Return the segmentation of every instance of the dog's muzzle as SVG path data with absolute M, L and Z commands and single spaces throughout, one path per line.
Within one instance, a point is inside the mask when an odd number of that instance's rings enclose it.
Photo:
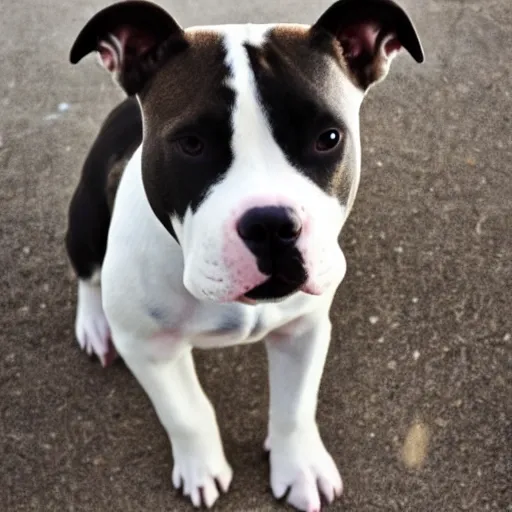
M 246 293 L 245 297 L 255 300 L 283 298 L 298 290 L 307 280 L 307 275 L 302 256 L 296 245 L 302 230 L 302 223 L 299 217 L 292 208 L 277 206 L 251 208 L 240 219 L 237 225 L 238 234 L 246 246 L 256 258 L 258 270 L 269 277 L 265 282 Z

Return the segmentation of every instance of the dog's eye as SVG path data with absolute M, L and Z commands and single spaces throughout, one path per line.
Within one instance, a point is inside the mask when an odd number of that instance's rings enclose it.
M 320 134 L 316 141 L 315 147 L 316 151 L 321 152 L 325 152 L 330 151 L 337 147 L 340 142 L 342 137 L 340 131 L 336 129 L 329 129 Z
M 180 138 L 177 142 L 180 148 L 183 153 L 189 156 L 196 157 L 202 154 L 204 148 L 204 144 L 201 139 L 195 136 L 185 136 Z

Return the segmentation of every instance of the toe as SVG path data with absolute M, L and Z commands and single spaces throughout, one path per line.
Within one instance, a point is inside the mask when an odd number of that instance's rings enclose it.
M 182 486 L 182 480 L 178 467 L 175 465 L 172 472 L 172 479 L 173 487 L 176 489 L 180 489 Z
M 78 331 L 75 334 L 76 338 L 81 349 L 81 350 L 85 350 L 87 338 L 87 336 L 85 332 L 76 330 Z
M 194 487 L 196 488 L 191 489 L 190 496 L 192 503 L 196 508 L 201 506 L 201 495 L 200 490 L 198 487 Z
M 324 477 L 319 477 L 318 482 L 318 486 L 321 493 L 329 504 L 333 502 L 335 495 L 335 491 L 333 486 L 330 480 Z
M 282 480 L 278 480 L 277 478 L 272 478 L 271 482 L 271 486 L 272 492 L 274 496 L 276 499 L 280 499 L 284 497 L 288 490 L 289 486 L 289 485 L 286 481 Z
M 310 512 L 315 511 L 319 511 L 321 505 L 320 500 L 320 496 L 318 491 L 317 484 L 312 474 L 308 473 L 304 473 L 294 483 L 288 496 L 288 503 L 300 510 Z
M 88 335 L 85 335 L 85 343 L 84 341 L 85 351 L 86 353 L 89 357 L 92 356 L 93 352 L 93 347 L 90 339 Z
M 331 502 L 335 497 L 338 497 L 342 494 L 343 486 L 341 477 L 334 461 L 330 455 L 326 453 L 327 458 L 321 466 L 316 466 L 316 470 L 318 477 L 318 484 L 322 494 Z M 330 498 L 332 492 L 332 500 Z
M 227 464 L 226 463 L 226 467 L 216 476 L 216 480 L 218 483 L 221 489 L 224 493 L 228 491 L 230 485 L 233 477 L 233 472 L 231 467 Z
M 214 480 L 210 480 L 202 487 L 202 496 L 204 505 L 208 508 L 212 507 L 218 498 L 219 497 L 219 493 L 215 484 Z

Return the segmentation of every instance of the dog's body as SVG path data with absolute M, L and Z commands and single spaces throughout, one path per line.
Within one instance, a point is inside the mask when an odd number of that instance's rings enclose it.
M 345 259 L 336 240 L 352 206 L 359 181 L 360 157 L 358 111 L 367 87 L 383 77 L 401 44 L 420 62 L 422 49 L 407 15 L 389 0 L 368 0 L 369 12 L 360 9 L 353 0 L 341 0 L 312 27 L 293 25 L 199 27 L 183 31 L 163 10 L 145 2 L 124 2 L 100 12 L 82 31 L 72 51 L 72 62 L 97 49 L 105 67 L 113 72 L 125 90 L 139 100 L 128 99 L 108 117 L 90 153 L 71 206 L 67 248 L 79 278 L 76 333 L 81 346 L 107 364 L 111 359 L 110 334 L 117 350 L 146 391 L 171 439 L 174 460 L 173 481 L 195 504 L 213 505 L 219 495 L 216 483 L 226 492 L 233 474 L 225 458 L 215 414 L 195 375 L 191 348 L 213 348 L 265 340 L 269 360 L 270 412 L 266 449 L 270 451 L 271 487 L 276 498 L 289 490 L 288 501 L 301 510 L 319 510 L 321 493 L 329 502 L 342 492 L 341 476 L 321 440 L 315 420 L 317 394 L 330 338 L 329 310 L 335 292 L 345 273 Z

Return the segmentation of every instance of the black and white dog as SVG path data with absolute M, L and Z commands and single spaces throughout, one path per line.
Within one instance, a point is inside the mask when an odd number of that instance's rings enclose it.
M 130 97 L 108 116 L 89 154 L 70 207 L 67 249 L 79 279 L 76 334 L 81 347 L 107 365 L 118 352 L 149 396 L 171 441 L 174 460 L 173 485 L 182 488 L 195 506 L 211 506 L 229 486 L 233 475 L 224 453 L 214 410 L 200 385 L 194 367 L 191 349 L 221 347 L 264 340 L 268 354 L 270 387 L 270 413 L 265 448 L 270 451 L 271 487 L 276 498 L 288 493 L 288 502 L 300 510 L 319 511 L 322 494 L 329 503 L 343 491 L 341 477 L 321 438 L 315 419 L 318 391 L 330 338 L 329 312 L 334 293 L 345 275 L 346 263 L 337 238 L 354 202 L 360 175 L 359 109 L 367 89 L 385 76 L 392 60 L 403 46 L 418 63 L 423 61 L 423 51 L 411 20 L 392 0 L 339 0 L 311 26 L 287 24 L 203 26 L 183 30 L 164 9 L 144 1 L 124 1 L 100 11 L 84 26 L 70 53 L 74 64 L 93 51 Z

